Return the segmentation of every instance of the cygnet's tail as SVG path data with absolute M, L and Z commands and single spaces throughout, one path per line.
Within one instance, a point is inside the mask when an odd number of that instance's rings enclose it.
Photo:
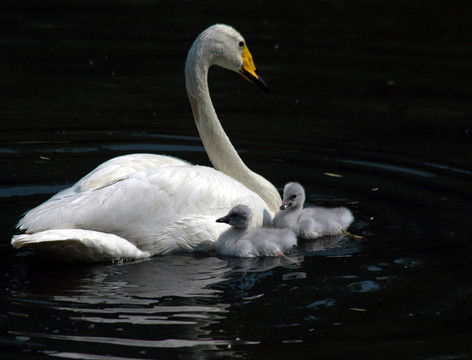
M 339 227 L 344 230 L 348 230 L 347 229 L 351 224 L 354 220 L 354 217 L 351 211 L 345 207 L 339 207 L 335 209 L 338 213 L 339 219 Z
M 136 246 L 125 239 L 115 235 L 111 234 L 88 230 L 74 229 L 55 229 L 36 232 L 38 233 L 15 235 L 12 239 L 12 246 L 17 249 L 28 247 L 36 249 L 43 255 L 54 260 L 65 261 L 73 261 L 90 262 L 139 259 L 150 257 L 150 253 L 139 250 Z
M 353 221 L 354 217 L 351 211 L 345 207 L 328 208 L 320 207 L 312 207 L 303 209 L 302 217 L 299 222 L 299 236 L 306 238 L 314 238 L 326 235 L 338 235 L 343 234 L 342 230 L 347 230 Z

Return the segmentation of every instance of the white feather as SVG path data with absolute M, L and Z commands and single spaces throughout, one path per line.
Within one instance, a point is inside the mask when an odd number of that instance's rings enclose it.
M 338 235 L 343 233 L 342 230 L 346 230 L 352 222 L 354 218 L 350 210 L 344 207 L 329 208 L 317 207 L 303 208 L 305 200 L 305 190 L 301 184 L 294 182 L 290 182 L 285 185 L 281 209 L 275 216 L 273 220 L 273 227 L 281 229 L 286 228 L 290 229 L 296 233 L 298 237 L 306 239 L 312 239 L 326 235 Z
M 255 212 L 254 226 L 268 225 L 280 201 L 280 196 L 274 186 L 261 176 L 248 169 L 235 150 L 220 124 L 210 99 L 207 81 L 208 69 L 214 63 L 242 74 L 251 81 L 263 83 L 257 74 L 250 54 L 241 35 L 231 27 L 224 25 L 214 25 L 206 30 L 196 39 L 189 52 L 185 66 L 186 85 L 196 124 L 206 150 L 213 164 L 220 172 L 210 168 L 194 166 L 182 160 L 160 155 L 136 154 L 115 158 L 101 165 L 70 188 L 60 192 L 41 205 L 27 213 L 19 223 L 19 228 L 28 234 L 13 237 L 12 244 L 17 248 L 31 245 L 41 250 L 61 253 L 60 246 L 61 241 L 69 247 L 77 246 L 77 251 L 68 251 L 71 256 L 75 253 L 78 260 L 106 259 L 105 255 L 95 256 L 94 250 L 106 249 L 99 254 L 109 251 L 108 259 L 113 260 L 128 254 L 127 250 L 122 254 L 113 250 L 114 246 L 103 247 L 103 243 L 117 241 L 116 246 L 121 247 L 124 240 L 141 252 L 152 255 L 183 251 L 205 250 L 212 249 L 224 226 L 215 223 L 214 218 L 239 203 L 249 205 Z M 49 231 L 61 229 L 59 236 Z M 119 239 L 108 235 L 115 234 Z
M 111 159 L 100 165 L 81 179 L 71 187 L 64 190 L 55 195 L 50 199 L 56 199 L 68 196 L 75 193 L 78 193 L 98 188 L 125 177 L 132 173 L 153 168 L 168 166 L 186 166 L 190 165 L 188 162 L 174 157 L 164 155 L 150 154 L 130 154 L 121 156 Z
M 263 228 L 249 229 L 252 224 L 253 215 L 251 208 L 243 204 L 239 204 L 232 208 L 227 215 L 217 220 L 217 222 L 230 224 L 232 227 L 221 234 L 216 244 L 216 251 L 223 255 L 242 257 L 266 257 L 279 256 L 290 249 L 297 244 L 297 239 L 294 233 L 288 229 L 279 229 Z
M 57 199 L 52 199 L 30 211 L 19 223 L 20 229 L 32 234 L 51 229 L 84 229 L 115 234 L 127 240 L 143 251 L 147 251 L 152 255 L 169 253 L 179 251 L 210 250 L 224 227 L 215 223 L 215 217 L 228 210 L 236 204 L 243 203 L 255 209 L 255 226 L 270 225 L 271 218 L 265 203 L 259 196 L 228 176 L 208 167 L 189 166 L 155 168 L 134 173 L 125 178 L 100 188 Z
M 25 246 L 41 249 L 45 255 L 55 260 L 66 261 L 84 261 L 88 262 L 97 261 L 104 261 L 120 259 L 137 259 L 146 258 L 151 256 L 150 252 L 142 251 L 128 241 L 113 234 L 108 234 L 89 230 L 67 229 L 55 229 L 53 230 L 48 230 L 33 234 L 27 234 L 17 235 L 13 237 L 12 242 L 13 247 L 18 248 Z

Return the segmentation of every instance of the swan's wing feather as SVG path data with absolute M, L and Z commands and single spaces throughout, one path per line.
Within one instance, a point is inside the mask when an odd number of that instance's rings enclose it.
M 131 154 L 113 158 L 103 163 L 81 179 L 71 187 L 64 190 L 53 196 L 52 199 L 59 199 L 73 194 L 95 189 L 105 186 L 110 183 L 126 177 L 136 172 L 166 166 L 187 166 L 191 164 L 183 160 L 170 156 L 151 154 Z
M 38 248 L 44 254 L 61 261 L 85 261 L 89 262 L 100 261 L 121 260 L 146 258 L 150 256 L 149 252 L 142 251 L 128 241 L 115 235 L 88 230 L 72 229 L 55 229 L 40 232 L 33 234 L 27 234 L 17 235 L 13 237 L 12 244 L 17 249 L 24 247 Z
M 236 204 L 245 204 L 254 209 L 254 218 L 258 227 L 262 224 L 266 207 L 265 202 L 258 196 L 233 179 L 211 168 L 192 166 L 155 168 L 135 173 L 121 180 L 97 189 L 76 194 L 60 199 L 49 201 L 28 212 L 20 222 L 20 229 L 33 233 L 50 229 L 85 229 L 115 234 L 131 242 L 140 249 L 154 254 L 199 248 L 207 249 L 218 237 L 225 227 L 214 220 L 227 212 Z

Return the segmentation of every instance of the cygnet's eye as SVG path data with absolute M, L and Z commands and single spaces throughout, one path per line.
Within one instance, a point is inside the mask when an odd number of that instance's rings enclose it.
M 293 199 L 297 198 L 297 196 L 296 194 L 292 195 L 291 199 L 292 198 Z
M 245 44 L 244 41 L 240 41 L 239 44 L 240 47 L 244 47 Z

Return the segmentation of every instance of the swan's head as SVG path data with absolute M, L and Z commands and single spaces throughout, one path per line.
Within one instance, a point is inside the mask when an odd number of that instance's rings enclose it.
M 233 207 L 228 214 L 216 220 L 216 222 L 223 223 L 227 223 L 233 227 L 240 228 L 247 228 L 252 220 L 252 211 L 248 206 L 244 205 L 238 205 Z
M 303 187 L 301 184 L 294 182 L 290 182 L 285 185 L 284 189 L 283 198 L 283 202 L 279 210 L 284 210 L 289 207 L 294 208 L 303 207 L 305 200 L 305 192 Z
M 249 81 L 268 91 L 268 86 L 264 81 L 257 71 L 251 54 L 242 35 L 233 28 L 227 25 L 221 24 L 217 24 L 208 28 L 201 33 L 194 42 L 188 54 L 186 64 L 186 72 L 188 76 L 197 63 L 203 64 L 203 66 L 207 68 L 213 65 L 217 65 L 240 74 Z

